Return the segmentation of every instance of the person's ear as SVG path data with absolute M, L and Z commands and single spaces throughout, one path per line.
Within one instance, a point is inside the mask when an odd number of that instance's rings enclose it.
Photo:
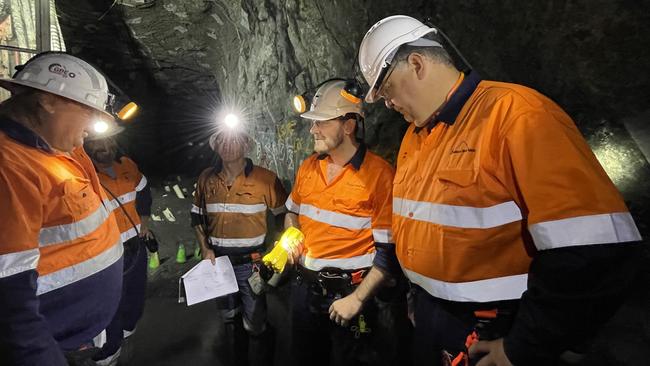
M 55 114 L 57 104 L 61 101 L 55 96 L 51 94 L 47 93 L 38 93 L 38 103 L 41 108 L 45 111 L 50 114 Z
M 425 56 L 417 52 L 413 52 L 408 56 L 407 60 L 408 66 L 409 64 L 409 69 L 413 70 L 415 75 L 418 80 L 422 80 L 426 78 L 430 68 Z
M 344 131 L 346 135 L 353 135 L 356 124 L 356 120 L 352 118 L 350 118 L 345 121 L 343 125 Z

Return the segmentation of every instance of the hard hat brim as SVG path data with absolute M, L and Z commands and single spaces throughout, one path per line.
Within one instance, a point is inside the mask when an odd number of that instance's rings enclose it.
M 76 100 L 62 95 L 55 94 L 43 87 L 39 87 L 39 86 L 28 83 L 24 83 L 20 81 L 13 79 L 4 78 L 0 78 L 0 87 L 4 88 L 12 93 L 17 93 L 20 88 L 30 88 L 35 89 L 67 99 L 84 105 L 98 111 L 102 112 L 106 115 L 113 119 L 116 117 L 108 111 L 97 108 L 97 106 L 91 104 L 80 100 Z
M 308 111 L 308 112 L 301 114 L 301 117 L 306 119 L 320 121 L 324 121 L 328 120 L 335 119 L 341 116 L 342 115 L 337 115 L 325 113 L 314 111 Z

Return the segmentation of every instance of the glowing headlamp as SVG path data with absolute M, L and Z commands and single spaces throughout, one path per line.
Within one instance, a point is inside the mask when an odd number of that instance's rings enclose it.
M 304 113 L 307 109 L 307 101 L 305 96 L 304 94 L 302 95 L 298 95 L 294 96 L 293 101 L 293 106 L 294 110 L 298 113 Z
M 117 112 L 117 117 L 121 120 L 125 121 L 129 119 L 135 115 L 139 108 L 137 104 L 133 102 L 129 102 L 129 103 L 122 107 L 118 113 Z
M 240 125 L 240 121 L 238 116 L 232 113 L 230 113 L 225 116 L 223 121 L 227 127 L 231 129 L 235 129 Z
M 109 126 L 107 122 L 102 120 L 97 120 L 93 125 L 93 130 L 98 134 L 104 134 L 109 128 Z

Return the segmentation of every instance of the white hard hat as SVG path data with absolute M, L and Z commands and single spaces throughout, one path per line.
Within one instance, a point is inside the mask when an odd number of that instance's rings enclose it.
M 376 101 L 377 82 L 383 71 L 388 68 L 390 63 L 398 48 L 402 45 L 413 42 L 430 33 L 437 33 L 436 28 L 431 28 L 414 18 L 403 15 L 395 15 L 383 19 L 379 21 L 370 28 L 364 37 L 360 46 L 358 60 L 361 71 L 366 81 L 371 86 L 365 99 L 367 103 L 372 103 Z M 443 47 L 438 42 L 429 43 Z
M 113 103 L 113 96 L 109 93 L 107 82 L 103 75 L 87 62 L 68 54 L 60 52 L 46 52 L 35 56 L 31 59 L 10 79 L 0 78 L 0 86 L 12 92 L 16 92 L 22 87 L 28 87 L 40 90 L 66 98 L 80 103 L 110 115 L 107 109 Z
M 349 113 L 355 113 L 363 116 L 361 99 L 356 103 L 345 97 L 342 93 L 346 84 L 345 80 L 333 80 L 325 83 L 317 90 L 312 101 L 310 109 L 308 112 L 301 114 L 301 117 L 308 119 L 319 121 L 323 121 L 337 118 L 345 115 Z

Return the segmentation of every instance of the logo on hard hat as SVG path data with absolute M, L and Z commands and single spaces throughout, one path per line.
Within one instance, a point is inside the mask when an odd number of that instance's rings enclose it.
M 64 78 L 70 77 L 71 78 L 75 78 L 76 76 L 77 75 L 73 72 L 68 72 L 68 70 L 63 66 L 57 63 L 54 63 L 49 66 L 49 71 L 55 74 L 57 74 L 63 77 Z

